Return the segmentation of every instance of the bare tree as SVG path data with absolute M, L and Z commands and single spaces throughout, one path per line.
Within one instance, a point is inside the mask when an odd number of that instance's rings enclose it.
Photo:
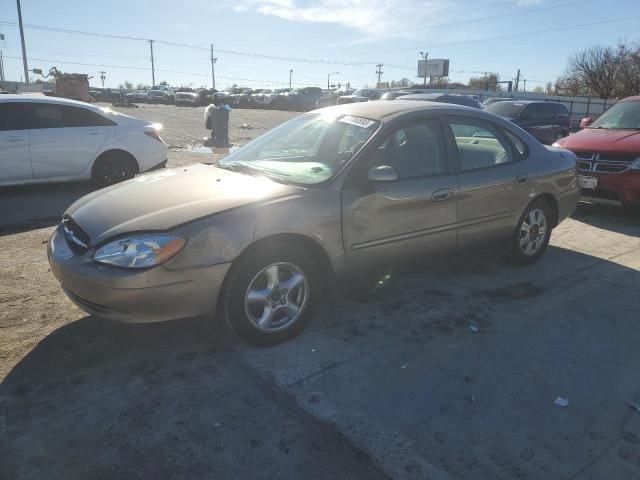
M 617 77 L 620 64 L 620 60 L 617 54 L 617 50 L 611 47 L 595 46 L 579 52 L 569 59 L 568 76 L 576 78 L 589 90 L 593 91 L 601 97 L 607 99 L 612 97 L 616 90 Z
M 616 93 L 619 97 L 623 97 L 640 94 L 640 42 L 636 42 L 629 45 L 619 43 L 617 49 L 617 55 L 619 59 L 618 73 Z
M 468 87 L 472 89 L 481 90 L 500 91 L 501 89 L 500 85 L 497 83 L 499 80 L 499 75 L 496 73 L 488 73 L 483 76 L 479 77 L 474 77 L 470 78 L 468 83 Z

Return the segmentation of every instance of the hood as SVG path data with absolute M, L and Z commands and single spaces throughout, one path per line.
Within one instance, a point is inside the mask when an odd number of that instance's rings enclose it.
M 252 203 L 286 196 L 296 192 L 298 188 L 274 182 L 264 177 L 252 176 L 201 164 L 188 167 L 168 169 L 138 176 L 131 180 L 92 193 L 76 201 L 66 212 L 89 236 L 94 246 L 111 237 L 129 232 L 166 230 L 195 219 Z
M 572 150 L 588 152 L 594 151 L 595 152 L 636 153 L 640 156 L 640 131 L 599 129 L 588 128 L 582 130 L 559 141 L 558 144 L 564 148 Z

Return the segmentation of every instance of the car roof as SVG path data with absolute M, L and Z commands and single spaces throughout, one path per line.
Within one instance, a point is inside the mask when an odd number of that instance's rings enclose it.
M 320 112 L 330 111 L 336 114 L 340 114 L 360 116 L 375 120 L 382 120 L 388 117 L 405 112 L 422 110 L 426 111 L 443 109 L 448 110 L 454 109 L 466 112 L 477 112 L 479 109 L 458 105 L 420 100 L 390 100 L 388 101 L 375 101 L 345 104 L 322 108 Z
M 640 96 L 632 96 L 622 99 L 621 101 L 639 102 L 640 102 Z
M 62 105 L 80 106 L 82 107 L 94 109 L 98 109 L 100 108 L 88 103 L 64 98 L 39 95 L 18 94 L 0 95 L 0 102 L 29 102 L 48 103 Z

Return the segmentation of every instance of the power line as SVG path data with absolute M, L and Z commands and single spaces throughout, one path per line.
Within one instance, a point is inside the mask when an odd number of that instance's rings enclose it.
M 437 24 L 433 25 L 428 25 L 429 29 L 455 26 L 485 21 L 512 17 L 513 16 L 527 15 L 533 13 L 554 9 L 562 8 L 579 4 L 583 5 L 586 3 L 591 3 L 595 0 L 579 0 L 550 6 L 524 10 L 508 13 L 465 20 L 448 23 Z M 390 34 L 403 33 L 413 31 L 422 31 L 425 27 L 414 28 L 416 29 L 405 29 L 385 33 Z
M 566 25 L 559 27 L 552 28 L 535 31 L 492 37 L 479 38 L 475 39 L 454 42 L 435 44 L 430 44 L 429 47 L 431 48 L 435 47 L 452 46 L 489 41 L 515 38 L 559 31 L 564 31 L 570 29 L 594 26 L 610 23 L 639 19 L 640 16 L 626 16 L 628 17 L 623 17 L 582 24 Z M 422 47 L 413 47 L 407 48 L 388 50 L 387 52 L 397 51 L 412 50 L 414 51 Z

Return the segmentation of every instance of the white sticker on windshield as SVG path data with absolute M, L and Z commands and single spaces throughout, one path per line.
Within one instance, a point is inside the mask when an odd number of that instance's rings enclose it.
M 349 115 L 347 115 L 339 119 L 340 122 L 346 123 L 352 125 L 361 127 L 366 129 L 375 124 L 375 121 L 367 119 L 362 117 L 358 117 Z

